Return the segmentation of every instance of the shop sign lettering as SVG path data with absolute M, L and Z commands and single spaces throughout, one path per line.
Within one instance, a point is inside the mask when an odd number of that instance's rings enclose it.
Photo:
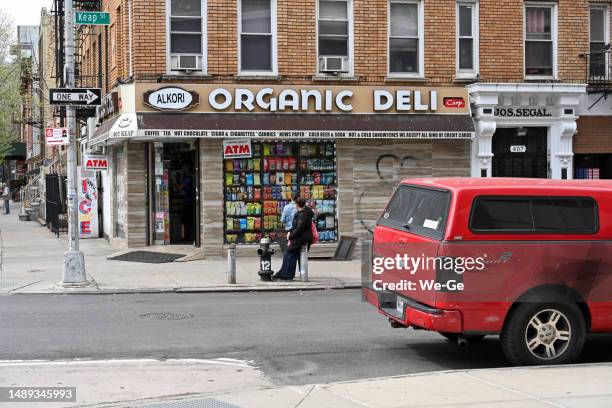
M 171 86 L 152 91 L 146 92 L 144 96 L 145 104 L 158 110 L 167 111 L 180 111 L 188 109 L 199 104 L 199 94 L 195 92 L 185 90 L 179 87 Z
M 229 140 L 224 140 L 223 144 L 224 150 L 224 159 L 241 158 L 251 158 L 252 154 L 251 139 L 243 139 L 239 140 L 231 139 Z
M 514 117 L 518 118 L 531 117 L 552 117 L 553 115 L 549 112 L 547 108 L 535 107 L 511 107 L 507 108 L 495 108 L 495 116 L 502 117 Z
M 108 170 L 108 160 L 106 156 L 102 156 L 86 155 L 84 158 L 85 168 L 88 170 Z
M 172 86 L 151 90 L 145 85 L 137 85 L 137 92 L 142 92 L 144 106 L 137 106 L 137 109 L 148 107 L 164 111 L 181 111 L 199 105 L 191 111 L 206 113 L 314 113 L 353 114 L 357 113 L 372 114 L 380 113 L 391 114 L 469 114 L 467 89 L 452 87 L 407 87 L 393 86 L 385 87 L 363 86 L 311 85 L 302 87 L 277 85 L 260 86 L 244 84 L 191 84 L 184 87 Z
M 79 238 L 83 239 L 94 238 L 98 238 L 99 233 L 98 214 L 98 195 L 97 180 L 94 173 L 79 166 L 78 171 L 79 182 L 78 187 L 78 200 L 77 209 L 78 207 Z
M 201 130 L 197 131 L 185 130 L 163 130 L 139 130 L 136 136 L 148 139 L 153 137 L 176 138 L 229 138 L 224 144 L 224 158 L 251 157 L 250 145 L 245 144 L 249 139 L 239 141 L 237 138 L 323 138 L 348 138 L 395 139 L 470 139 L 474 138 L 474 133 L 467 131 L 367 131 L 321 130 Z M 232 143 L 229 147 L 226 143 Z

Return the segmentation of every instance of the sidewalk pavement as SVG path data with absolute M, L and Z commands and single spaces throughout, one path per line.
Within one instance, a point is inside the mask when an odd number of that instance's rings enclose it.
M 106 256 L 118 252 L 105 239 L 80 240 L 80 250 L 84 253 L 86 269 L 91 286 L 77 289 L 60 288 L 57 284 L 62 279 L 63 253 L 68 249 L 65 234 L 58 239 L 50 230 L 36 222 L 18 221 L 18 205 L 13 205 L 11 215 L 0 214 L 0 293 L 118 293 L 141 292 L 193 292 L 288 290 L 340 289 L 360 287 L 361 266 L 359 261 L 341 262 L 310 260 L 309 265 L 309 282 L 301 282 L 298 275 L 293 282 L 262 282 L 257 273 L 259 266 L 259 258 L 237 258 L 236 285 L 228 285 L 226 275 L 228 264 L 226 258 L 218 257 L 186 262 L 176 262 L 161 264 L 151 264 L 108 260 Z M 273 269 L 278 270 L 283 260 L 276 256 L 273 260 Z
M 76 387 L 77 402 L 70 404 L 44 403 L 50 408 L 57 406 L 183 408 L 194 407 L 259 408 L 285 408 L 289 407 L 310 408 L 365 408 L 452 407 L 512 408 L 588 407 L 593 408 L 612 406 L 612 389 L 609 382 L 612 377 L 612 363 L 567 366 L 511 368 L 437 372 L 324 384 L 289 386 L 274 385 L 252 362 L 228 359 L 194 360 L 163 360 L 142 359 L 138 360 L 11 362 L 0 362 L 0 386 L 26 387 L 31 386 L 67 386 Z

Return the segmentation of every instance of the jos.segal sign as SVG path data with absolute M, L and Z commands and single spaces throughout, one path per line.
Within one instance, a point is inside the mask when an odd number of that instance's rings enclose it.
M 143 111 L 149 108 L 166 111 L 189 111 L 208 113 L 343 113 L 365 114 L 380 113 L 447 114 L 469 114 L 469 108 L 467 90 L 463 87 L 382 87 L 360 86 L 349 87 L 335 86 L 311 86 L 297 87 L 277 85 L 269 86 L 244 86 L 233 84 L 195 84 L 186 89 L 174 85 L 157 89 L 150 89 L 150 85 L 140 84 L 136 91 L 143 95 L 142 104 L 136 108 Z
M 144 92 L 144 104 L 155 109 L 165 111 L 183 111 L 191 108 L 199 104 L 199 94 L 193 91 L 189 91 L 176 86 L 169 86 L 160 89 Z

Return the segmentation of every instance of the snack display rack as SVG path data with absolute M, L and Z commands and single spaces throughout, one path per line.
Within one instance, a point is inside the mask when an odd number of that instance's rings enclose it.
M 336 150 L 334 142 L 296 142 L 252 141 L 252 158 L 230 159 L 224 160 L 224 235 L 226 243 L 257 244 L 263 236 L 275 239 L 277 233 L 285 231 L 281 221 L 282 210 L 291 200 L 292 194 L 299 193 L 308 200 L 308 204 L 315 213 L 315 221 L 321 242 L 336 242 L 338 237 L 337 226 L 336 199 L 337 195 Z

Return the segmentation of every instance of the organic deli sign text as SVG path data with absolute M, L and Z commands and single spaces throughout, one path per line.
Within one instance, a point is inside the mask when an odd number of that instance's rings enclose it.
M 426 87 L 411 88 L 407 87 L 362 87 L 310 86 L 301 88 L 281 86 L 248 86 L 216 84 L 217 85 L 190 85 L 188 90 L 174 85 L 158 89 L 147 89 L 145 85 L 139 85 L 144 96 L 142 109 L 150 108 L 166 111 L 179 111 L 239 113 L 244 112 L 271 113 L 412 113 L 468 114 L 467 89 L 459 87 L 430 88 Z

